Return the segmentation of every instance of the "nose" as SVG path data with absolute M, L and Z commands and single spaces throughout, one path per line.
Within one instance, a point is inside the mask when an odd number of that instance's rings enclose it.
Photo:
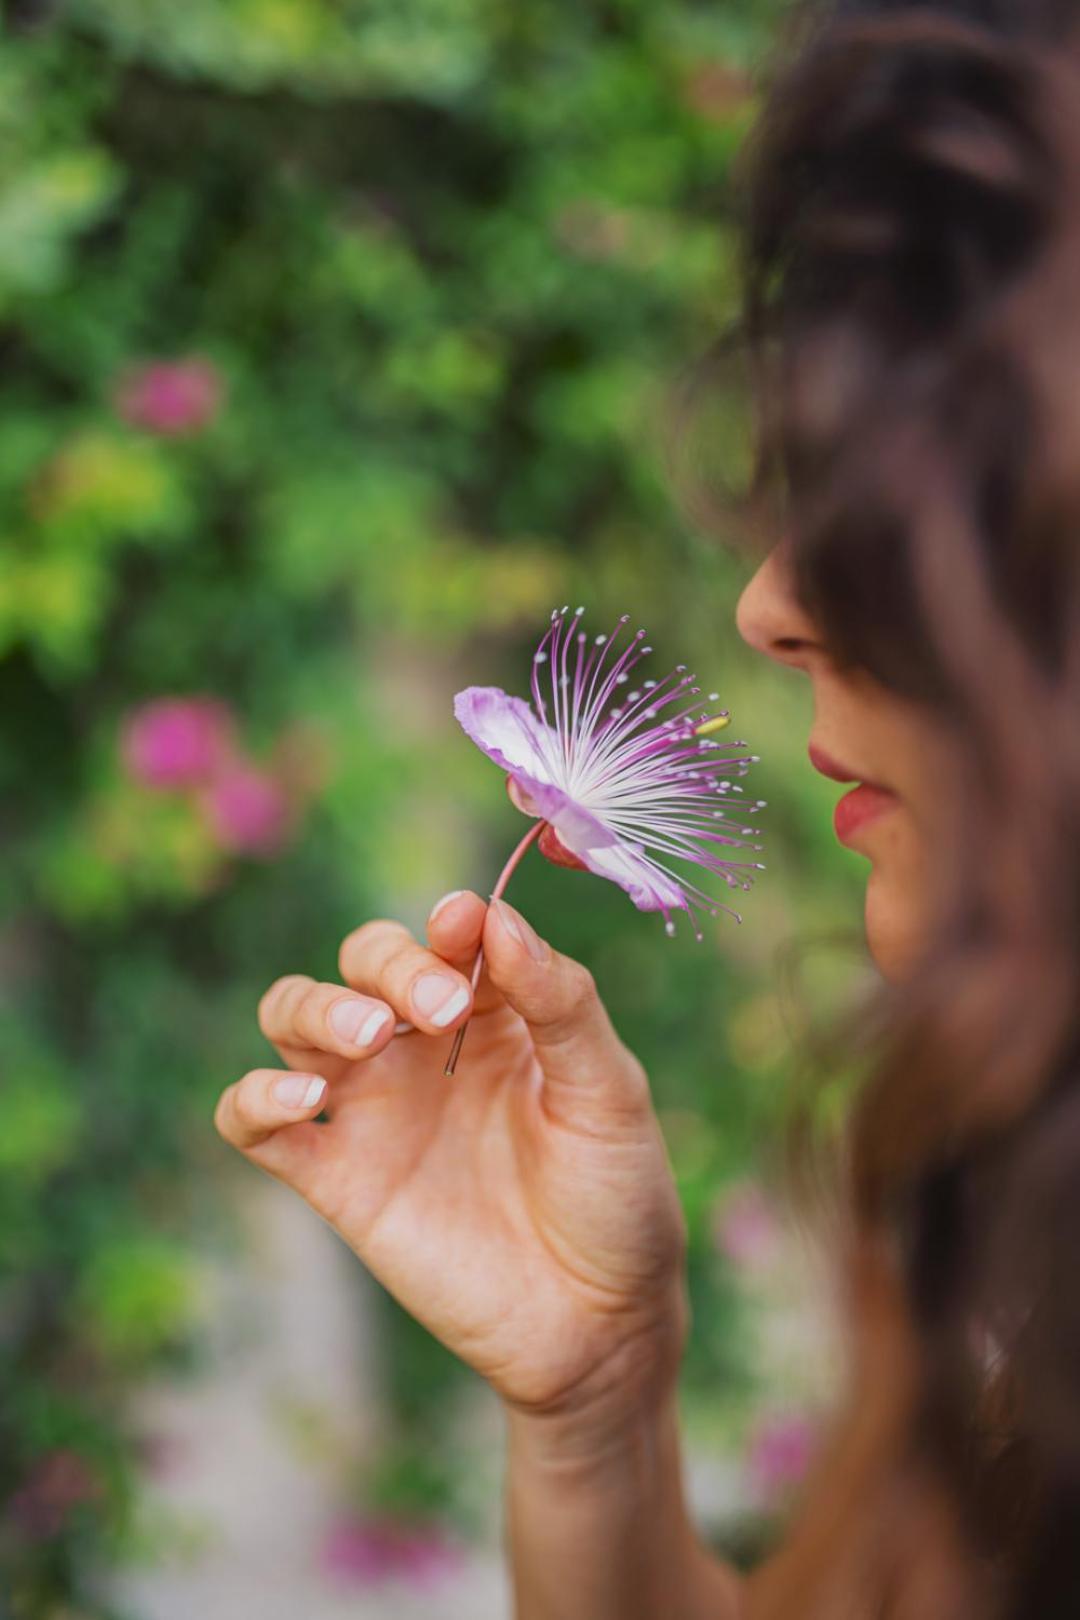
M 788 550 L 785 543 L 774 547 L 741 593 L 736 610 L 736 628 L 748 645 L 779 663 L 809 671 L 815 659 L 824 653 L 823 642 L 815 626 L 797 600 Z

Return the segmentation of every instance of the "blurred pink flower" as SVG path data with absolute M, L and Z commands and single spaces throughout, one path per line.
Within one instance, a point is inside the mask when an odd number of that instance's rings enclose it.
M 555 219 L 555 232 L 562 246 L 583 260 L 604 261 L 616 258 L 626 249 L 631 235 L 631 217 L 627 210 L 606 206 L 592 199 L 583 197 L 565 205 Z
M 747 1453 L 747 1468 L 752 1484 L 763 1500 L 771 1503 L 783 1498 L 803 1481 L 814 1458 L 818 1441 L 817 1425 L 804 1414 L 794 1413 L 769 1414 L 760 1424 L 751 1439 Z
M 742 68 L 726 62 L 720 60 L 695 64 L 684 80 L 684 94 L 686 103 L 704 119 L 723 124 L 730 123 L 747 109 L 753 93 L 753 82 Z
M 222 401 L 224 390 L 220 375 L 209 360 L 193 357 L 181 360 L 149 362 L 121 378 L 116 391 L 116 406 L 121 417 L 132 425 L 163 436 L 178 436 L 199 431 L 214 418 Z
M 227 708 L 215 699 L 199 697 L 163 698 L 144 704 L 129 715 L 123 731 L 121 748 L 127 771 L 140 784 L 157 789 L 184 789 L 206 781 L 226 762 L 233 745 L 233 720 Z
M 238 760 L 225 766 L 208 785 L 203 796 L 203 807 L 213 836 L 221 848 L 232 853 L 267 856 L 279 851 L 287 840 L 291 819 L 291 808 L 284 787 L 274 775 L 249 762 Z
M 34 1540 L 47 1540 L 60 1533 L 73 1507 L 96 1498 L 101 1494 L 101 1482 L 85 1458 L 71 1449 L 59 1448 L 42 1456 L 9 1500 L 7 1513 L 24 1537 Z
M 385 1517 L 343 1519 L 333 1527 L 323 1543 L 322 1558 L 324 1566 L 332 1576 L 356 1585 L 369 1586 L 396 1579 L 427 1588 L 458 1572 L 463 1564 L 463 1552 L 439 1528 L 428 1525 L 411 1525 Z
M 746 1181 L 735 1185 L 721 1195 L 714 1218 L 713 1236 L 716 1249 L 739 1269 L 750 1271 L 760 1269 L 770 1262 L 777 1250 L 779 1230 L 775 1211 L 763 1190 L 756 1182 Z

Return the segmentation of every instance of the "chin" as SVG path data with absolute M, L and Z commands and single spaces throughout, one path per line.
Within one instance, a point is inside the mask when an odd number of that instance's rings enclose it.
M 922 939 L 922 924 L 910 884 L 900 882 L 897 875 L 876 867 L 871 872 L 867 883 L 865 913 L 866 938 L 870 954 L 879 971 L 886 980 L 897 982 L 906 977 L 912 966 Z

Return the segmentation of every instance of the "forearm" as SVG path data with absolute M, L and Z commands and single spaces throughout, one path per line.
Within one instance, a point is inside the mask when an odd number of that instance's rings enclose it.
M 507 1532 L 517 1620 L 736 1620 L 739 1604 L 739 1576 L 708 1553 L 694 1531 L 685 1502 L 676 1397 L 673 1392 L 659 1409 L 645 1412 L 599 1446 L 544 1418 L 508 1414 Z

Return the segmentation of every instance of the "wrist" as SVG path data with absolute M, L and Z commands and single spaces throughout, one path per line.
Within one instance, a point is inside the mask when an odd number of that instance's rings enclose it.
M 589 1406 L 556 1414 L 529 1413 L 505 1406 L 508 1452 L 512 1465 L 536 1478 L 554 1478 L 561 1483 L 579 1480 L 595 1487 L 607 1476 L 616 1481 L 627 1478 L 627 1466 L 633 1463 L 633 1471 L 659 1447 L 661 1440 L 678 1431 L 678 1395 L 675 1386 L 635 1405 Z
M 648 1327 L 627 1335 L 605 1360 L 558 1399 L 539 1409 L 504 1401 L 510 1450 L 521 1460 L 545 1471 L 592 1474 L 623 1467 L 628 1458 L 647 1452 L 660 1431 L 678 1429 L 678 1378 L 689 1322 L 689 1310 L 684 1282 L 681 1277 L 670 1308 Z

